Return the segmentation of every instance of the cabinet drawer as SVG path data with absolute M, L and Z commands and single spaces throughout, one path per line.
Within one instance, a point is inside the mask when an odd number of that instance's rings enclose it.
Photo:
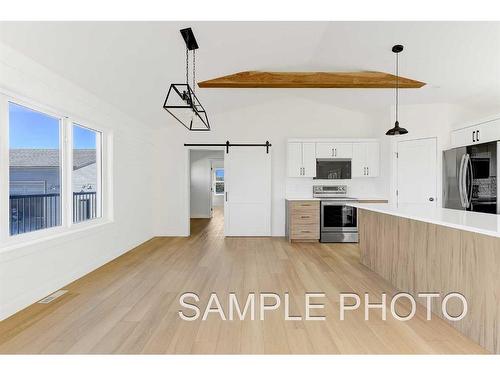
M 319 212 L 319 201 L 292 201 L 290 205 L 292 215 L 296 214 L 301 213 L 304 211 L 314 210 L 318 210 L 318 214 Z
M 319 239 L 319 222 L 318 224 L 298 225 L 294 225 L 292 226 L 291 235 L 291 239 Z
M 319 224 L 320 221 L 319 212 L 305 211 L 307 212 L 297 212 L 296 214 L 292 214 L 291 218 L 292 224 L 292 226 L 295 225 Z

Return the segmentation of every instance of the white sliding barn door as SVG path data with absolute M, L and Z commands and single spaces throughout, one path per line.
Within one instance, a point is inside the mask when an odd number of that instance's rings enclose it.
M 229 153 L 225 153 L 224 165 L 225 171 L 224 223 L 226 236 L 271 236 L 271 153 L 266 153 L 266 147 L 230 147 Z

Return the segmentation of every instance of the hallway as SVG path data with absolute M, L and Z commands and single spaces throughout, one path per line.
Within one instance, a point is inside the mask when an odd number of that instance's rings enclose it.
M 382 321 L 379 312 L 371 311 L 369 321 L 364 320 L 363 306 L 356 311 L 347 311 L 344 322 L 339 319 L 339 292 L 369 293 L 374 302 L 378 301 L 382 292 L 388 292 L 388 301 L 396 291 L 380 277 L 360 264 L 357 244 L 290 244 L 283 238 L 224 238 L 222 212 L 215 211 L 213 219 L 193 219 L 191 238 L 154 238 L 66 287 L 69 292 L 48 305 L 35 304 L 0 323 L 0 353 L 313 353 L 484 353 L 483 349 L 434 315 L 431 321 L 425 321 L 425 311 L 420 305 L 415 318 L 407 322 L 396 321 L 388 311 L 388 321 Z M 192 292 L 201 296 L 198 305 L 203 313 L 210 294 L 216 291 L 227 317 L 228 293 L 235 292 L 242 306 L 248 293 L 273 292 L 281 295 L 282 303 L 279 310 L 266 312 L 265 320 L 261 321 L 256 308 L 256 319 L 222 321 L 217 313 L 210 313 L 207 320 L 184 321 L 179 318 L 179 295 L 186 292 Z M 327 297 L 313 301 L 325 304 L 325 309 L 312 312 L 326 315 L 326 321 L 285 321 L 283 299 L 285 291 L 290 293 L 290 314 L 304 316 L 304 292 L 324 292 Z M 405 306 L 397 306 L 402 315 Z

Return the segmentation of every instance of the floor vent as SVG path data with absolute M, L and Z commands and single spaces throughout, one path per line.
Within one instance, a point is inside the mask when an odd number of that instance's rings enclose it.
M 47 304 L 53 301 L 59 297 L 63 295 L 69 291 L 66 290 L 59 290 L 37 302 L 43 304 Z

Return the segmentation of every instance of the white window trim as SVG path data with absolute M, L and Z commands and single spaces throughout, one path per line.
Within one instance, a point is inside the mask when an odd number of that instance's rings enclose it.
M 112 169 L 113 134 L 110 130 L 97 125 L 93 122 L 76 116 L 65 116 L 59 111 L 33 101 L 0 89 L 0 181 L 5 181 L 0 184 L 0 253 L 36 243 L 98 227 L 108 223 L 113 222 Z M 60 127 L 61 193 L 61 225 L 56 227 L 48 228 L 26 233 L 10 236 L 9 207 L 9 112 L 8 102 L 11 102 L 60 119 Z M 102 178 L 98 179 L 99 201 L 101 216 L 97 218 L 73 224 L 72 211 L 72 140 L 71 133 L 73 124 L 96 131 L 100 134 L 100 149 L 98 153 L 98 172 Z
M 84 125 L 72 119 L 70 120 L 68 127 L 68 135 L 66 141 L 68 143 L 69 155 L 67 163 L 68 172 L 67 173 L 70 177 L 73 172 L 72 168 L 73 164 L 73 136 L 72 134 L 74 125 L 76 126 L 96 132 L 96 163 L 97 171 L 96 176 L 98 176 L 96 190 L 96 197 L 97 209 L 99 216 L 95 218 L 75 223 L 73 221 L 73 205 L 71 204 L 67 205 L 66 209 L 70 218 L 70 227 L 81 226 L 81 224 L 92 222 L 96 222 L 104 216 L 102 200 L 103 202 L 103 184 L 105 184 L 103 172 L 103 157 L 102 157 L 104 149 L 103 144 L 104 133 L 101 131 L 95 128 Z M 68 185 L 67 183 L 68 190 L 66 193 L 69 200 L 73 203 L 73 195 L 72 186 L 73 182 L 72 179 Z

